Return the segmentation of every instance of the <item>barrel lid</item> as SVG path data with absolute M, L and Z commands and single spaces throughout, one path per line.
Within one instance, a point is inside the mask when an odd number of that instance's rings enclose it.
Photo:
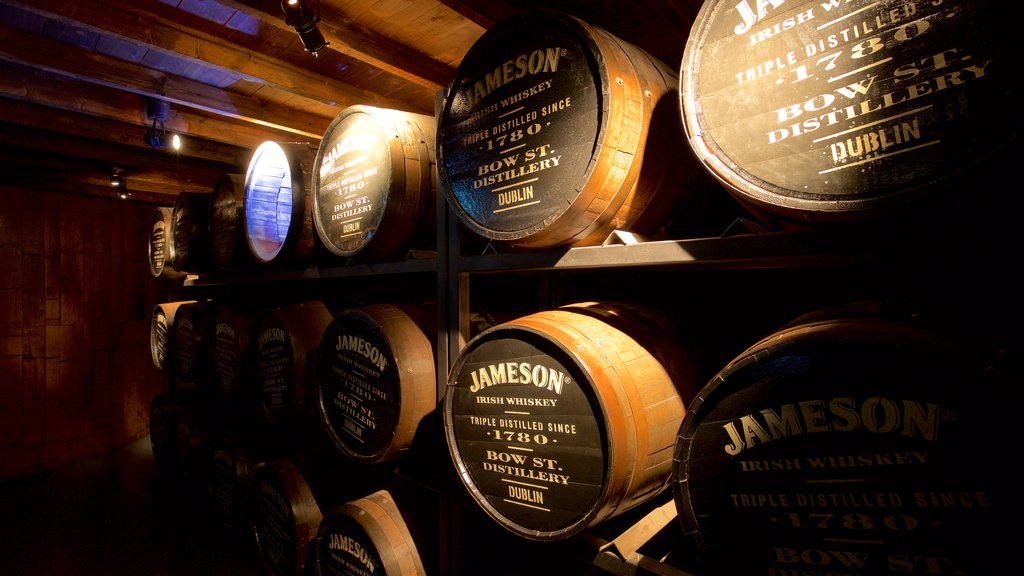
M 450 453 L 464 483 L 483 510 L 504 527 L 524 537 L 540 540 L 557 540 L 579 532 L 598 510 L 598 504 L 605 495 L 609 470 L 605 409 L 588 381 L 584 360 L 545 333 L 530 327 L 505 324 L 485 330 L 469 342 L 453 366 L 444 401 L 444 423 Z
M 313 182 L 314 222 L 320 238 L 329 251 L 338 256 L 354 256 L 369 244 L 380 226 L 388 204 L 389 192 L 404 185 L 404 162 L 402 162 L 401 143 L 393 128 L 381 121 L 387 117 L 384 110 L 356 104 L 347 108 L 337 115 L 326 130 L 317 154 L 312 178 Z
M 438 122 L 438 175 L 454 213 L 473 231 L 489 239 L 511 241 L 526 238 L 544 229 L 572 206 L 596 166 L 592 161 L 608 128 L 609 104 L 602 88 L 608 84 L 607 74 L 599 60 L 600 52 L 580 21 L 558 12 L 543 10 L 517 14 L 488 29 L 467 52 L 445 94 Z
M 285 145 L 271 140 L 260 144 L 253 153 L 245 175 L 244 215 L 247 243 L 252 254 L 259 263 L 274 262 L 281 252 L 297 244 L 303 229 L 303 219 L 308 216 L 306 204 L 306 182 L 300 155 L 295 151 L 296 145 Z
M 305 567 L 308 545 L 316 535 L 323 517 L 315 498 L 301 471 L 291 459 L 283 458 L 263 464 L 256 468 L 253 478 L 254 515 L 253 522 L 255 541 L 264 570 L 270 576 L 289 576 L 302 573 Z
M 374 319 L 356 310 L 347 310 L 337 314 L 325 330 L 317 360 L 317 397 L 320 415 L 326 431 L 337 447 L 350 457 L 362 461 L 374 461 L 385 457 L 393 443 L 403 401 L 397 360 L 388 340 Z
M 704 3 L 689 36 L 681 65 L 680 92 L 683 121 L 693 151 L 743 204 L 769 219 L 812 223 L 876 219 L 936 200 L 975 175 L 974 169 L 1009 149 L 1022 132 L 1021 115 L 1007 113 L 1007 104 L 1014 101 L 1015 19 L 1005 17 L 1002 4 L 989 2 L 879 2 L 867 6 L 852 2 L 714 0 Z
M 804 323 L 795 323 L 762 340 L 735 359 L 708 383 L 686 413 L 676 446 L 673 494 L 687 541 L 711 574 L 762 573 L 813 570 L 882 574 L 940 564 L 958 573 L 986 573 L 994 547 L 997 516 L 1007 509 L 997 456 L 1000 418 L 990 396 L 1002 386 L 985 374 L 975 356 L 934 331 L 906 322 L 857 316 L 831 319 L 811 316 Z

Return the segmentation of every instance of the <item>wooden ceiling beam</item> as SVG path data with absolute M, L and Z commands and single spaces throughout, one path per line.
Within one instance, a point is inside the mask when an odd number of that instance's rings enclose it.
M 321 138 L 331 119 L 304 113 L 295 109 L 288 109 L 239 94 L 225 91 L 209 85 L 157 71 L 153 69 L 5 26 L 0 26 L 0 58 L 66 76 L 168 101 L 173 104 L 182 105 L 284 131 L 317 140 Z
M 94 0 L 87 0 L 71 3 L 60 0 L 32 0 L 31 4 L 21 4 L 24 8 L 57 20 L 88 28 L 100 33 L 112 35 L 147 48 L 172 54 L 220 69 L 227 74 L 245 76 L 247 80 L 270 86 L 328 105 L 347 105 L 355 103 L 382 105 L 394 104 L 381 94 L 343 84 L 333 79 L 296 66 L 264 53 L 228 42 L 221 38 L 194 29 L 142 9 L 139 2 L 110 4 Z
M 145 115 L 145 96 L 113 89 L 103 85 L 94 84 L 9 62 L 0 61 L 0 96 L 66 111 L 90 115 L 127 124 L 125 131 L 135 136 L 121 143 L 142 145 L 142 133 L 152 123 Z M 289 140 L 296 136 L 287 132 L 195 112 L 188 108 L 170 109 L 165 126 L 168 131 L 186 134 L 192 139 L 196 138 L 248 149 L 253 149 L 266 140 Z M 202 156 L 204 150 L 213 148 L 209 145 L 191 147 L 189 153 Z M 49 113 L 40 112 L 32 122 L 50 122 Z M 218 152 L 216 161 L 226 161 L 231 156 Z M 19 121 L 13 114 L 7 114 L 8 121 Z
M 6 133 L 21 132 L 24 138 L 34 138 L 23 143 L 27 146 L 66 152 L 79 143 L 98 143 L 97 150 L 103 150 L 105 144 L 119 147 L 117 154 L 131 156 L 140 160 L 157 154 L 161 156 L 168 154 L 166 150 L 155 150 L 144 144 L 142 127 L 104 118 L 39 105 L 24 101 L 0 99 L 0 121 L 8 124 Z M 212 142 L 195 138 L 188 138 L 182 150 L 177 153 L 180 157 L 222 166 L 245 166 L 251 154 L 251 149 Z M 63 137 L 50 136 L 59 132 Z
M 321 20 L 318 27 L 331 49 L 380 68 L 409 81 L 434 91 L 441 89 L 455 77 L 455 69 L 405 45 L 359 24 L 327 6 L 319 5 Z M 285 22 L 280 0 L 225 0 L 225 3 L 290 33 L 295 34 L 294 29 Z M 317 0 L 310 0 L 312 6 L 317 7 Z

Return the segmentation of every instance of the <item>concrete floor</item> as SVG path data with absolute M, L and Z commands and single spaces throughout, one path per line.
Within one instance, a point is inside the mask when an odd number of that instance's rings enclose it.
M 218 532 L 217 526 L 197 508 L 158 483 L 149 436 L 123 448 L 49 471 L 20 478 L 0 480 L 0 576 L 92 576 L 175 576 L 180 575 L 257 576 L 262 573 L 253 553 Z

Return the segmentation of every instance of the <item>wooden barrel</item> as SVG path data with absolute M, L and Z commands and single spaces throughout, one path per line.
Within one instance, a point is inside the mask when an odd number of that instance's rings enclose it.
M 330 253 L 342 257 L 363 257 L 369 261 L 398 256 L 401 249 L 418 247 L 436 249 L 436 239 L 434 235 L 436 175 L 434 117 L 412 113 L 363 105 L 352 105 L 338 114 L 326 130 L 317 153 L 313 175 L 314 224 L 318 237 Z
M 207 235 L 212 264 L 217 269 L 223 271 L 234 271 L 243 270 L 252 265 L 252 258 L 247 244 L 244 214 L 245 192 L 245 174 L 223 174 L 218 179 L 211 193 Z
M 929 571 L 940 565 L 942 572 L 969 574 L 1000 573 L 997 559 L 1006 543 L 1004 524 L 1017 491 L 1005 471 L 1004 439 L 1014 419 L 999 399 L 1015 378 L 992 362 L 1000 350 L 987 351 L 983 333 L 959 334 L 938 314 L 899 302 L 870 302 L 809 314 L 763 338 L 726 365 L 700 392 L 685 416 L 676 447 L 673 490 L 681 527 L 703 574 L 853 573 L 869 575 Z
M 211 449 L 211 461 L 209 472 L 210 503 L 215 521 L 226 534 L 240 540 L 251 536 L 252 518 L 252 491 L 255 469 L 259 463 L 255 461 L 242 440 L 231 437 L 220 437 L 215 440 Z
M 433 312 L 417 307 L 398 304 L 376 304 L 340 311 L 324 331 L 319 348 L 316 375 L 316 392 L 318 413 L 328 435 L 343 454 L 361 463 L 378 463 L 397 459 L 407 453 L 423 418 L 435 409 L 437 401 Z
M 283 143 L 268 141 L 258 146 L 251 158 L 245 177 L 244 213 L 246 240 L 251 255 L 258 266 L 299 267 L 313 259 L 316 244 L 312 218 L 313 205 L 310 174 L 317 148 L 301 143 Z
M 226 302 L 218 302 L 212 306 L 209 322 L 209 370 L 213 395 L 221 407 L 243 409 L 252 400 L 253 386 L 253 376 L 250 340 L 256 313 L 248 309 Z
M 172 219 L 172 207 L 158 207 L 153 211 L 150 226 L 150 233 L 148 245 L 148 262 L 151 275 L 156 278 L 162 278 L 173 279 L 183 277 L 184 273 L 175 270 L 173 266 L 171 252 L 173 245 L 170 241 L 170 234 Z
M 173 329 L 175 316 L 179 307 L 183 305 L 195 303 L 195 300 L 184 300 L 157 304 L 151 313 L 150 332 L 150 344 L 151 358 L 155 367 L 163 371 L 172 371 L 175 363 L 173 351 Z
M 280 458 L 258 466 L 253 476 L 253 523 L 257 554 L 265 573 L 269 576 L 298 576 L 304 573 L 307 562 L 308 549 L 319 528 L 323 514 L 310 486 L 299 467 L 289 458 Z
M 171 328 L 173 344 L 174 374 L 177 381 L 182 384 L 199 384 L 206 381 L 209 372 L 208 335 L 208 315 L 209 303 L 205 301 L 193 301 L 180 304 L 176 310 Z
M 412 500 L 390 489 L 382 489 L 346 503 L 327 514 L 321 522 L 312 558 L 316 576 L 350 575 L 368 574 L 384 576 L 424 576 L 435 573 L 428 570 L 421 554 L 433 542 L 426 542 L 425 534 L 432 534 L 437 524 L 436 515 L 417 515 Z M 432 517 L 434 524 L 428 524 Z
M 449 451 L 463 483 L 483 510 L 505 528 L 527 539 L 555 540 L 568 538 L 650 500 L 669 488 L 674 443 L 689 397 L 696 392 L 696 363 L 678 341 L 653 328 L 658 321 L 642 309 L 608 303 L 581 303 L 528 315 L 481 332 L 467 344 L 452 367 L 444 399 L 444 427 Z
M 486 238 L 528 248 L 601 243 L 616 228 L 650 235 L 671 221 L 697 223 L 700 205 L 721 188 L 709 186 L 710 177 L 689 153 L 678 153 L 684 140 L 678 117 L 676 72 L 640 49 L 578 19 L 553 11 L 519 13 L 489 28 L 468 51 L 446 93 L 438 121 L 438 174 L 451 207 L 468 228 Z M 656 111 L 659 119 L 651 130 Z
M 690 33 L 681 65 L 679 94 L 686 132 L 693 151 L 742 204 L 766 220 L 788 227 L 891 220 L 907 224 L 922 217 L 921 211 L 971 203 L 972 198 L 997 192 L 983 181 L 1004 168 L 991 159 L 1008 151 L 1023 133 L 1021 116 L 1005 114 L 1006 104 L 1015 100 L 1016 25 L 999 4 L 984 2 L 882 2 L 866 7 L 854 2 L 742 2 L 715 0 L 704 2 Z
M 172 210 L 172 222 L 170 238 L 172 243 L 171 257 L 173 267 L 180 272 L 189 273 L 198 273 L 210 271 L 211 266 L 208 237 L 208 224 L 210 205 L 210 193 L 201 193 L 183 192 L 178 195 Z
M 316 354 L 325 330 L 333 318 L 331 311 L 320 300 L 290 304 L 261 311 L 254 321 L 251 335 L 254 373 L 254 385 L 259 413 L 264 422 L 271 425 L 288 424 L 299 420 L 304 416 L 317 417 L 312 405 L 315 394 L 315 370 Z
M 176 468 L 175 459 L 175 444 L 177 425 L 177 415 L 180 406 L 169 394 L 161 394 L 153 397 L 150 404 L 149 421 L 149 432 L 155 468 L 157 472 L 158 479 L 165 480 L 172 478 Z
M 312 548 L 325 513 L 335 509 L 347 502 L 371 491 L 370 486 L 381 486 L 383 475 L 378 471 L 369 471 L 352 462 L 339 458 L 336 449 L 326 442 L 310 437 L 283 456 L 268 458 L 264 464 L 259 464 L 254 472 L 252 498 L 252 518 L 256 536 L 257 552 L 268 575 L 294 576 L 311 574 Z

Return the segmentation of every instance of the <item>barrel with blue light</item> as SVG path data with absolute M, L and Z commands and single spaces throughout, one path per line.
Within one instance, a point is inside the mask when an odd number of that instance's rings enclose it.
M 317 150 L 306 143 L 283 143 L 268 141 L 261 144 L 252 155 L 245 177 L 244 217 L 247 243 L 252 256 L 259 265 L 301 266 L 313 259 L 315 243 L 312 219 L 312 202 L 309 185 L 309 170 Z

